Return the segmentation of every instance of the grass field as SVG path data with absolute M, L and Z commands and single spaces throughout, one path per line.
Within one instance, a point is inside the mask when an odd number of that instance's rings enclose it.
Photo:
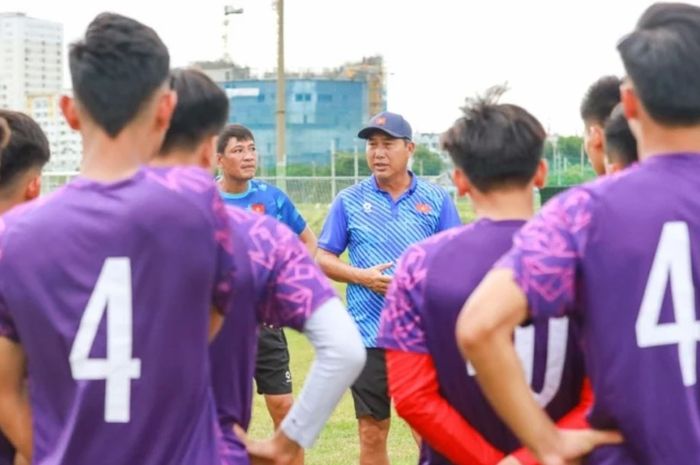
M 353 401 L 347 392 L 320 436 L 316 446 L 307 453 L 306 465 L 346 465 L 359 462 L 359 448 L 357 432 L 357 424 L 354 413 Z M 388 449 L 392 465 L 416 465 L 418 456 L 418 449 L 406 424 L 393 413 Z M 287 330 L 291 360 L 295 394 L 298 394 L 313 358 L 313 350 L 303 336 L 293 331 Z M 253 418 L 250 430 L 251 437 L 264 438 L 272 433 L 272 424 L 267 414 L 262 396 L 255 396 Z M 327 205 L 307 205 L 297 205 L 313 231 L 318 235 L 321 229 L 328 209 Z M 457 204 L 460 215 L 464 222 L 472 221 L 474 215 L 468 200 L 460 199 Z M 337 288 L 340 294 L 344 298 L 344 285 L 338 283 Z

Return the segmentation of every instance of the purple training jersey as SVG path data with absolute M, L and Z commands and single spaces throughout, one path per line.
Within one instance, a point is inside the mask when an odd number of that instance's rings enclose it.
M 0 465 L 13 465 L 14 463 L 15 452 L 14 449 L 7 438 L 0 432 Z
M 700 281 L 700 154 L 678 154 L 653 157 L 615 176 L 576 188 L 554 199 L 516 237 L 513 248 L 500 264 L 513 270 L 516 281 L 527 297 L 532 318 L 539 320 L 570 314 L 580 327 L 581 340 L 595 396 L 595 404 L 589 420 L 595 428 L 619 429 L 625 437 L 625 445 L 602 448 L 590 456 L 588 463 L 664 465 L 697 463 L 700 457 L 700 388 L 698 384 L 698 343 L 700 339 L 699 302 L 696 292 Z
M 330 284 L 299 239 L 287 226 L 268 216 L 252 213 L 233 206 L 228 206 L 233 244 L 235 272 L 231 308 L 222 328 L 210 348 L 213 384 L 219 420 L 229 447 L 227 461 L 231 465 L 249 464 L 249 460 L 245 448 L 231 431 L 235 423 L 246 429 L 250 423 L 253 393 L 252 385 L 258 344 L 257 329 L 260 323 L 289 327 L 301 331 L 309 317 L 325 302 L 336 295 Z
M 469 225 L 449 230 L 410 247 L 402 257 L 396 275 L 387 295 L 385 308 L 383 312 L 379 342 L 383 348 L 415 353 L 430 354 L 434 362 L 441 394 L 464 419 L 495 447 L 507 454 L 519 448 L 518 441 L 493 410 L 481 391 L 472 368 L 464 363 L 453 336 L 458 315 L 465 302 L 497 260 L 511 248 L 513 235 L 523 226 L 524 221 L 496 221 L 481 219 Z M 584 374 L 582 357 L 566 318 L 518 328 L 514 338 L 526 375 L 539 402 L 556 421 L 579 404 Z M 421 464 L 440 465 L 452 463 L 425 444 Z
M 129 179 L 107 184 L 78 178 L 54 194 L 11 211 L 0 223 L 0 334 L 20 342 L 28 356 L 28 380 L 33 417 L 34 463 L 39 465 L 150 464 L 212 465 L 220 463 L 222 443 L 212 394 L 208 356 L 208 332 L 211 306 L 228 309 L 232 261 L 230 235 L 225 210 L 211 176 L 200 168 L 142 169 Z

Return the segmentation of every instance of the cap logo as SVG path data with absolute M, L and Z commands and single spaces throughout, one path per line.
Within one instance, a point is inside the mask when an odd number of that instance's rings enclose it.
M 375 124 L 380 126 L 384 126 L 386 123 L 386 118 L 383 116 L 382 116 L 375 119 Z

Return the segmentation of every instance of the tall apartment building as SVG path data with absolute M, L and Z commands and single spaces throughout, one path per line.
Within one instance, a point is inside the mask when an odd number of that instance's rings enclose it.
M 40 93 L 27 95 L 26 113 L 36 121 L 45 133 L 50 143 L 51 160 L 44 169 L 49 172 L 73 172 L 79 170 L 82 157 L 82 143 L 80 133 L 69 127 L 60 109 L 60 99 L 62 94 L 71 94 L 70 89 L 61 93 Z
M 29 17 L 22 13 L 0 13 L 0 108 L 7 108 L 20 111 L 27 111 L 27 97 L 32 94 L 59 93 L 63 84 L 63 28 L 62 24 Z

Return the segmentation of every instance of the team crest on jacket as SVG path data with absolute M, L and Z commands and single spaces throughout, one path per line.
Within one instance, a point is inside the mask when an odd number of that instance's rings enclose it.
M 256 213 L 261 214 L 265 214 L 265 208 L 264 204 L 258 203 L 254 204 L 253 203 L 250 207 L 250 210 Z
M 417 211 L 424 214 L 430 213 L 432 209 L 429 204 L 423 203 L 418 203 L 415 208 L 416 208 Z

